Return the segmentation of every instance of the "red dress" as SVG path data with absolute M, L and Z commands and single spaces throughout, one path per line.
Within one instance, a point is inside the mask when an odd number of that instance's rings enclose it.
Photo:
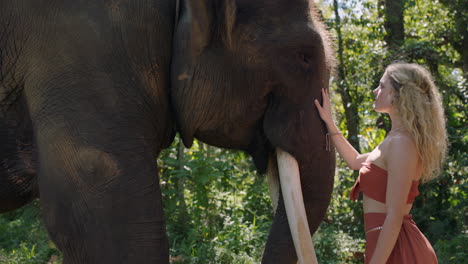
M 391 254 L 386 264 L 431 264 L 438 263 L 434 250 L 427 239 L 418 228 L 410 215 L 405 215 L 403 221 L 399 236 Z M 387 179 L 387 171 L 369 162 L 364 162 L 361 167 L 358 179 L 352 188 L 350 196 L 353 201 L 357 199 L 361 191 L 371 198 L 380 202 L 385 203 Z M 375 249 L 379 235 L 386 217 L 386 213 L 366 213 L 364 216 L 366 235 L 366 240 L 365 263 L 369 263 Z M 417 181 L 413 181 L 406 203 L 411 204 L 419 194 Z

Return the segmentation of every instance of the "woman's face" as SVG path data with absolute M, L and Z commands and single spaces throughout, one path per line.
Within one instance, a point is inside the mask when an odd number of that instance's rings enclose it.
M 374 102 L 373 107 L 376 112 L 384 113 L 388 113 L 392 112 L 393 108 L 394 89 L 391 84 L 391 81 L 389 75 L 385 72 L 383 76 L 380 81 L 379 85 L 375 90 L 374 88 L 373 92 L 376 97 Z

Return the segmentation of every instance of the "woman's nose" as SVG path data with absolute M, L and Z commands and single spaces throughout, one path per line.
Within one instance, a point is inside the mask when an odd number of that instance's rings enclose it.
M 373 90 L 373 94 L 376 95 L 377 95 L 378 91 L 379 88 L 377 88 Z

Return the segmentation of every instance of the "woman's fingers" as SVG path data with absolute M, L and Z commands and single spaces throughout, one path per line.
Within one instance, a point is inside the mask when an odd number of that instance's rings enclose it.
M 328 108 L 328 107 L 330 104 L 330 100 L 328 94 L 326 90 L 322 88 L 323 104 L 322 108 L 323 107 L 324 108 Z
M 331 110 L 331 105 L 329 97 L 328 92 L 326 89 L 322 88 L 321 90 L 323 102 L 322 105 L 320 104 L 318 99 L 316 99 L 315 98 L 314 103 L 316 107 L 319 112 L 321 118 L 325 121 L 332 119 Z
M 314 103 L 320 114 L 322 114 L 322 109 L 323 111 L 322 107 L 317 99 L 316 100 L 315 98 Z
M 322 93 L 324 105 L 329 99 L 328 94 L 326 90 L 323 88 L 322 87 Z
M 327 90 L 323 88 L 321 90 L 323 102 L 322 105 L 320 104 L 318 99 L 315 99 L 314 102 L 317 108 L 322 111 L 331 111 L 331 105 L 329 95 Z
M 314 105 L 315 104 L 317 108 L 321 108 L 321 106 L 318 100 L 316 98 L 314 101 Z

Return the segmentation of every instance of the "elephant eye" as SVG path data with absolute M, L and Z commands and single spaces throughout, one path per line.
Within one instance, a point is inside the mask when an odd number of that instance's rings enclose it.
M 311 63 L 311 56 L 305 53 L 300 52 L 298 53 L 299 61 L 299 62 L 303 67 L 308 69 L 310 67 Z

